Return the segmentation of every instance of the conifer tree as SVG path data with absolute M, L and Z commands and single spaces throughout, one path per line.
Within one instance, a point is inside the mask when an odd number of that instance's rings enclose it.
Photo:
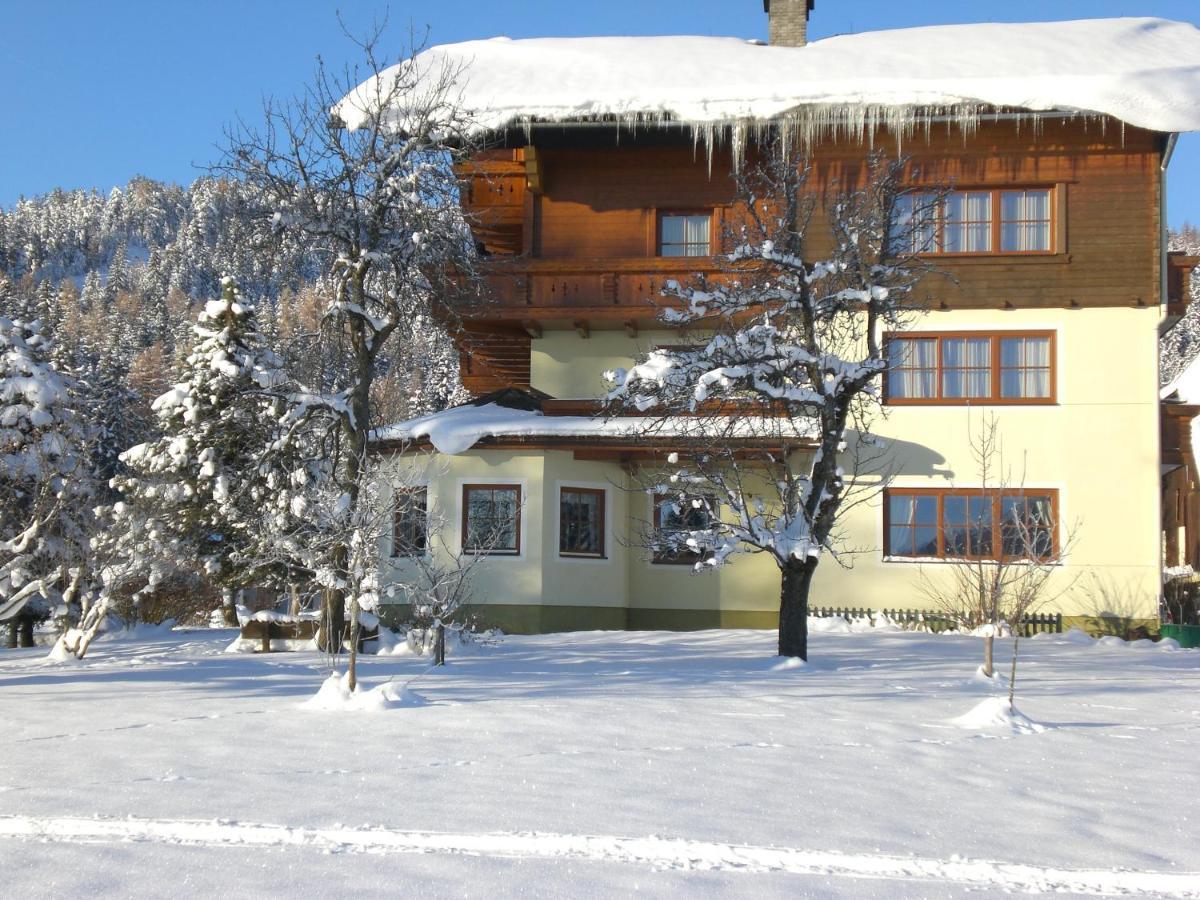
M 51 347 L 39 324 L 0 316 L 0 511 L 0 618 L 26 607 L 46 615 L 61 602 L 71 603 L 78 599 L 82 580 L 86 577 L 93 483 L 89 467 L 86 426 L 74 408 L 73 379 L 56 369 L 51 361 Z
M 231 278 L 224 281 L 221 299 L 207 303 L 194 329 L 195 343 L 183 366 L 182 380 L 153 403 L 162 437 L 133 447 L 120 456 L 130 473 L 112 481 L 123 497 L 116 515 L 128 525 L 129 545 L 126 555 L 149 575 L 149 591 L 181 560 L 194 560 L 198 571 L 225 588 L 224 614 L 228 624 L 237 625 L 233 591 L 251 576 L 260 535 L 257 524 L 269 495 L 267 458 L 279 409 L 263 392 L 279 387 L 282 380 L 277 357 L 266 347 L 257 329 L 254 310 L 240 298 Z

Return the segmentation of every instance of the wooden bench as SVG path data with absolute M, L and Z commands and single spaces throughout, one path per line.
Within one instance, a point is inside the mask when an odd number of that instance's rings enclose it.
M 307 641 L 315 638 L 319 629 L 319 621 L 311 619 L 303 619 L 296 621 L 279 621 L 251 619 L 241 626 L 241 639 L 261 642 L 257 652 L 272 653 L 271 640 L 286 640 Z M 364 627 L 360 629 L 359 651 L 364 652 L 366 642 L 378 640 L 378 627 L 368 629 Z M 349 641 L 351 634 L 350 625 L 348 621 L 343 636 L 344 641 Z
M 26 608 L 0 623 L 7 631 L 7 637 L 6 646 L 11 649 L 20 648 L 30 648 L 35 646 L 34 633 L 34 627 L 38 619 L 37 615 Z

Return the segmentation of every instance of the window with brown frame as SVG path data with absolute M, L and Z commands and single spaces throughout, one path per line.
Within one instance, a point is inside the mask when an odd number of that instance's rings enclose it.
M 393 530 L 392 557 L 417 556 L 424 554 L 427 550 L 428 535 L 427 488 L 423 487 L 398 490 L 395 495 L 395 505 L 393 519 Z
M 468 484 L 463 486 L 463 509 L 462 544 L 465 551 L 516 555 L 520 553 L 521 507 L 521 486 L 516 484 Z
M 693 531 L 701 531 L 710 527 L 716 508 L 715 499 L 710 497 L 680 498 L 674 495 L 655 495 L 653 499 L 654 505 L 654 522 L 656 533 L 663 543 L 657 545 L 652 561 L 656 564 L 670 564 L 693 565 L 702 559 L 702 553 L 679 545 L 686 534 Z
M 561 487 L 560 493 L 559 536 L 560 556 L 603 558 L 605 551 L 605 491 L 601 489 L 574 487 Z
M 711 245 L 712 214 L 708 212 L 662 212 L 658 218 L 658 255 L 664 257 L 703 257 L 712 255 Z
M 892 229 L 892 239 L 897 250 L 908 253 L 942 255 L 1021 254 L 1049 254 L 1055 252 L 1055 189 L 1050 187 L 1028 187 L 1024 188 L 955 190 L 940 196 L 928 193 L 912 192 L 898 197 Z
M 884 555 L 889 558 L 986 559 L 1015 559 L 1030 556 L 1045 558 L 1057 553 L 1058 492 L 1050 489 L 1000 490 L 942 489 L 889 489 L 884 493 L 885 541 Z
M 1055 335 L 1053 331 L 978 332 L 910 333 L 886 336 L 889 367 L 885 379 L 885 401 L 890 405 L 918 404 L 1053 404 L 1056 400 L 1056 354 Z

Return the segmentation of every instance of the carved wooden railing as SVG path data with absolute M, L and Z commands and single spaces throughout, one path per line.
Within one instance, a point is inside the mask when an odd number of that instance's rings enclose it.
M 468 313 L 471 317 L 512 319 L 653 317 L 658 309 L 677 304 L 661 293 L 671 280 L 686 284 L 701 276 L 717 284 L 731 278 L 719 263 L 709 258 L 655 258 L 521 259 L 488 262 L 483 269 L 487 295 L 490 302 Z

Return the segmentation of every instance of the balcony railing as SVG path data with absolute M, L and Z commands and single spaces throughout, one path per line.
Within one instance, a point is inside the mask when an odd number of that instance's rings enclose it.
M 652 318 L 658 309 L 675 305 L 679 302 L 663 296 L 662 291 L 673 280 L 685 285 L 701 276 L 711 283 L 721 283 L 732 278 L 713 258 L 654 258 L 597 258 L 488 260 L 483 269 L 488 303 L 470 311 L 471 318 L 497 319 L 554 318 Z

